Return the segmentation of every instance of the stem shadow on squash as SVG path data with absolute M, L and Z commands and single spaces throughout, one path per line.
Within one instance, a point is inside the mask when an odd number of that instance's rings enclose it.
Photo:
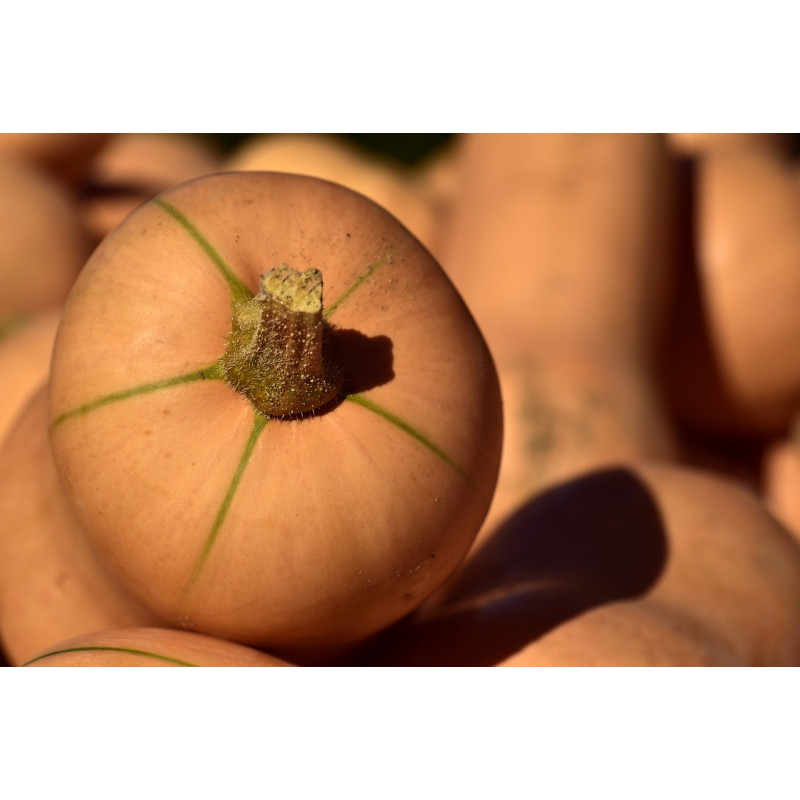
M 345 394 L 358 394 L 388 383 L 394 378 L 393 363 L 393 346 L 390 338 L 382 335 L 370 337 L 351 329 L 335 329 L 331 331 L 329 341 L 332 359 L 343 371 L 344 383 L 343 387 Z

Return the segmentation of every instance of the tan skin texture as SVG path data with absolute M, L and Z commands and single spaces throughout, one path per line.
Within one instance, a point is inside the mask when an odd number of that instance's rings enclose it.
M 537 496 L 500 527 L 434 602 L 423 607 L 412 622 L 388 632 L 368 663 L 384 665 L 693 666 L 757 665 L 794 666 L 800 665 L 800 547 L 768 513 L 756 495 L 734 481 L 709 473 L 652 462 L 593 471 Z
M 153 628 L 129 628 L 88 634 L 58 644 L 45 650 L 24 666 L 39 667 L 287 667 L 292 664 L 249 647 L 214 637 L 190 632 Z
M 800 337 L 800 321 L 797 310 L 800 299 L 800 195 L 789 159 L 766 149 L 752 148 L 712 154 L 697 161 L 697 277 L 688 276 L 681 306 L 676 309 L 673 337 L 676 345 L 666 363 L 669 386 L 678 414 L 693 428 L 715 434 L 757 437 L 781 433 L 787 428 L 800 402 L 800 366 L 785 354 L 796 351 Z
M 52 460 L 47 429 L 46 391 L 42 385 L 17 420 L 0 454 L 0 639 L 11 664 L 20 664 L 46 647 L 68 638 L 114 627 L 158 624 L 156 615 L 144 608 L 110 577 L 91 550 L 82 529 L 66 499 Z
M 767 505 L 778 520 L 800 541 L 800 471 L 800 427 L 796 421 L 789 435 L 773 440 L 764 450 L 761 467 L 762 491 Z
M 311 176 L 341 184 L 368 197 L 388 211 L 407 227 L 432 252 L 438 256 L 438 233 L 443 212 L 436 186 L 429 185 L 422 172 L 359 149 L 345 140 L 332 135 L 312 134 L 254 134 L 244 141 L 228 159 L 226 168 L 230 170 L 287 172 Z
M 633 458 L 673 456 L 676 450 L 673 435 L 653 379 L 653 356 L 669 305 L 674 225 L 672 174 L 663 139 L 655 135 L 584 134 L 476 134 L 463 136 L 456 166 L 460 183 L 445 243 L 443 264 L 475 314 L 498 364 L 504 401 L 506 434 L 499 485 L 484 533 L 493 527 L 530 494 L 596 465 Z
M 669 189 L 670 170 L 663 139 L 655 135 L 587 134 L 478 134 L 462 137 L 459 159 L 459 204 L 451 223 L 443 264 L 479 321 L 499 360 L 541 344 L 620 353 L 634 358 L 651 352 L 669 301 L 671 221 Z
M 4 334 L 0 334 L 0 374 L 3 382 L 0 394 L 0 444 L 2 443 L 13 422 L 31 395 L 47 378 L 52 350 L 60 315 L 60 309 L 54 309 L 21 319 Z
M 0 326 L 15 315 L 61 306 L 91 249 L 91 240 L 82 226 L 72 196 L 54 178 L 26 162 L 0 157 Z
M 213 260 L 162 205 L 152 201 L 138 210 L 99 246 L 70 296 L 58 335 L 51 374 L 51 438 L 60 474 L 95 547 L 123 583 L 169 622 L 282 652 L 311 652 L 356 642 L 410 612 L 452 573 L 471 543 L 485 515 L 497 477 L 501 431 L 499 392 L 492 359 L 465 305 L 429 254 L 388 214 L 364 198 L 325 181 L 265 173 L 237 173 L 196 180 L 162 196 L 197 227 L 253 292 L 261 272 L 284 263 L 302 271 L 315 265 L 323 272 L 324 289 L 349 399 L 304 419 L 269 420 L 256 439 L 251 403 L 221 380 L 199 380 L 110 403 L 53 424 L 61 415 L 104 396 L 211 366 L 222 354 L 231 323 L 231 294 Z M 416 437 L 375 410 L 379 406 L 414 428 Z

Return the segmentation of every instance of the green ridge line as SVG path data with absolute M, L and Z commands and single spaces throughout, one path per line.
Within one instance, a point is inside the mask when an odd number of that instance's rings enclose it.
M 441 448 L 405 420 L 361 394 L 346 395 L 346 400 L 354 403 L 376 414 L 405 432 L 415 439 L 471 483 L 471 479 L 467 472 L 450 456 Z
M 326 307 L 323 311 L 323 317 L 326 318 L 330 317 L 342 303 L 346 301 L 354 292 L 376 272 L 385 265 L 391 263 L 393 259 L 393 254 L 391 250 L 387 250 L 378 260 L 368 265 L 362 274 L 356 280 L 353 285 L 342 294 L 331 304 Z
M 24 667 L 46 658 L 57 655 L 69 653 L 105 651 L 125 653 L 135 655 L 143 656 L 186 667 L 197 667 L 199 665 L 164 655 L 131 648 L 107 646 L 82 646 L 56 650 L 37 656 L 21 665 Z
M 182 212 L 162 198 L 154 197 L 153 202 L 176 220 L 195 241 L 210 258 L 229 286 L 234 304 L 250 299 L 253 295 L 239 276 L 235 274 L 221 255 Z
M 53 428 L 74 417 L 81 416 L 100 407 L 133 397 L 153 392 L 158 390 L 186 384 L 199 380 L 214 380 L 223 379 L 222 371 L 217 363 L 209 367 L 186 374 L 138 386 L 103 396 L 83 405 L 63 413 L 56 417 L 52 424 Z
M 54 427 L 73 417 L 82 415 L 105 405 L 154 391 L 199 380 L 217 379 L 225 380 L 219 365 L 216 363 L 210 367 L 199 370 L 195 372 L 142 385 L 103 396 L 62 414 L 55 419 L 52 425 Z M 182 212 L 162 198 L 156 197 L 151 201 L 179 223 L 209 257 L 228 285 L 233 304 L 252 298 L 253 294 L 244 283 L 231 269 L 221 255 Z
M 192 575 L 184 591 L 184 596 L 189 592 L 197 580 L 206 562 L 217 539 L 243 475 L 248 462 L 259 437 L 270 419 L 257 411 L 253 426 L 224 498 L 212 526 Z

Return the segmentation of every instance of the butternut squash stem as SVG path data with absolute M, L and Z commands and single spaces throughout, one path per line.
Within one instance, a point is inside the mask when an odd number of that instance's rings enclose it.
M 200 380 L 225 380 L 221 359 L 214 364 L 193 372 L 140 385 L 103 396 L 59 415 L 52 423 L 53 428 L 72 418 L 84 415 L 100 407 L 159 390 L 178 386 Z M 200 247 L 225 279 L 231 293 L 232 304 L 246 303 L 255 296 L 234 272 L 216 249 L 190 220 L 177 208 L 162 198 L 156 197 L 151 201 L 175 220 Z M 463 476 L 468 477 L 462 467 L 433 442 L 407 422 L 363 395 L 350 395 L 345 398 L 380 416 L 413 437 Z M 333 303 L 321 312 L 326 320 L 353 294 L 379 270 L 393 261 L 393 252 L 387 249 L 382 256 L 367 266 L 350 287 L 343 292 Z
M 329 329 L 323 318 L 322 291 L 322 273 L 313 267 L 301 273 L 286 264 L 261 275 L 260 291 L 257 295 L 234 306 L 231 331 L 226 351 L 219 361 L 227 383 L 245 396 L 258 411 L 270 417 L 292 417 L 315 411 L 329 404 L 340 395 L 342 387 L 341 371 L 327 359 L 326 349 Z
M 185 667 L 197 667 L 199 665 L 164 655 L 147 651 L 130 648 L 98 645 L 99 646 L 84 646 L 60 649 L 39 655 L 21 665 L 25 667 L 42 660 L 54 656 L 64 654 L 82 652 L 93 652 L 102 651 L 123 653 L 147 657 Z

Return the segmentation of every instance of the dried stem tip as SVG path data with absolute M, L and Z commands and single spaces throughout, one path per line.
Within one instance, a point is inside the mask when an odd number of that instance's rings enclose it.
M 220 362 L 227 382 L 247 397 L 259 411 L 270 417 L 294 416 L 318 409 L 335 399 L 341 389 L 341 379 L 326 359 L 324 351 L 328 330 L 322 314 L 322 273 L 313 267 L 301 273 L 285 264 L 261 275 L 259 294 L 235 306 L 227 349 Z

